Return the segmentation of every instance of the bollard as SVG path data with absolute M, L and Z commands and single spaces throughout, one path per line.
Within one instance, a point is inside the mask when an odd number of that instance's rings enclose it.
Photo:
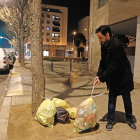
M 51 61 L 51 71 L 53 71 L 53 61 Z
M 72 69 L 72 60 L 70 60 L 70 72 Z

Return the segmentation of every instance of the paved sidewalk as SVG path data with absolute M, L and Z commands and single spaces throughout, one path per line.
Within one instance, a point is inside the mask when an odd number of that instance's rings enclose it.
M 90 97 L 92 89 L 93 84 L 93 80 L 95 76 L 95 73 L 89 72 L 88 72 L 87 68 L 87 64 L 86 62 L 82 63 L 82 62 L 78 63 L 74 62 L 72 65 L 72 72 L 68 71 L 70 70 L 70 63 L 68 62 L 54 62 L 54 71 L 51 71 L 51 62 L 49 61 L 44 61 L 44 68 L 46 85 L 45 86 L 45 97 L 50 99 L 54 97 L 66 100 L 72 104 L 76 107 L 78 107 L 81 102 Z M 139 110 L 140 102 L 140 84 L 135 84 L 135 91 L 134 89 L 131 95 L 132 95 L 132 99 L 134 119 L 136 121 L 137 129 L 136 131 L 130 129 L 126 123 L 125 121 L 125 117 L 123 101 L 120 95 L 117 99 L 117 100 L 115 120 L 115 124 L 113 130 L 110 132 L 106 131 L 105 127 L 106 123 L 107 110 L 108 98 L 108 91 L 106 90 L 106 86 L 104 83 L 94 88 L 94 95 L 105 92 L 105 94 L 101 96 L 97 97 L 94 98 L 98 110 L 99 128 L 102 132 L 98 134 L 81 137 L 69 139 L 70 140 L 125 140 L 139 140 L 140 138 L 140 108 Z M 10 106 L 15 105 L 31 103 L 32 89 L 32 76 L 30 68 L 31 68 L 30 63 L 31 62 L 27 61 L 26 66 L 26 68 L 22 68 L 17 62 L 15 65 L 13 72 L 20 73 L 22 82 L 22 87 L 24 95 L 20 96 L 17 96 L 5 97 L 5 102 L 3 103 L 7 105 L 7 112 L 10 110 Z M 0 140 L 1 140 L 1 136 L 5 139 L 6 139 L 6 135 L 7 130 L 3 132 L 4 136 L 0 133 Z M 9 114 L 7 113 L 7 116 L 4 116 L 4 119 L 9 117 Z M 7 126 L 8 125 L 8 121 L 7 120 L 6 125 Z
M 4 98 L 6 94 L 7 88 L 8 88 L 11 76 L 11 70 L 10 73 L 5 75 L 0 75 L 0 111 L 1 109 L 1 108 Z

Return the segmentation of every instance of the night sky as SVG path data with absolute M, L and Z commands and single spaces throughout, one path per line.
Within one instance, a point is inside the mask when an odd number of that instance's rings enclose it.
M 4 48 L 11 48 L 11 46 L 8 42 L 8 41 L 4 39 L 0 39 L 0 49 L 1 47 Z M 4 32 L 3 28 L 4 24 L 5 23 L 0 20 L 0 36 L 2 36 L 8 38 Z
M 60 6 L 68 7 L 68 42 L 73 40 L 72 39 L 71 36 L 73 31 L 77 31 L 78 27 L 78 21 L 86 16 L 89 16 L 90 6 L 90 0 L 42 0 L 42 3 L 45 4 Z M 2 41 L 0 38 L 0 47 L 10 47 L 10 46 L 6 40 L 2 39 Z M 0 36 L 8 37 L 4 34 L 4 33 L 2 29 L 4 24 L 1 20 L 0 22 Z

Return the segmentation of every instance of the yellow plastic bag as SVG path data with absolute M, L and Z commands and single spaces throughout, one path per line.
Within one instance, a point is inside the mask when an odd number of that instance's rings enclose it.
M 56 98 L 53 98 L 52 101 L 54 103 L 55 107 L 60 107 L 64 109 L 68 108 L 69 106 L 66 101 Z
M 69 118 L 74 119 L 75 119 L 77 110 L 77 108 L 73 107 L 71 108 L 66 108 L 66 109 L 69 113 Z
M 35 119 L 41 123 L 42 125 L 52 127 L 54 126 L 54 116 L 56 113 L 56 109 L 54 105 L 51 100 L 47 99 L 48 100 L 44 100 L 39 107 L 35 117 Z
M 76 132 L 81 132 L 90 128 L 91 128 L 95 127 L 97 120 L 97 109 L 95 104 L 92 98 L 88 98 L 88 99 L 82 102 L 79 106 L 77 110 L 76 117 L 74 123 L 74 128 L 73 132 L 75 133 Z

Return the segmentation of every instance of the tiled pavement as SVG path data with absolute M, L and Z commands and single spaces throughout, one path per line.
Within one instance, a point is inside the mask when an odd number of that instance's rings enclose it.
M 87 71 L 87 64 L 85 63 L 73 63 L 73 68 L 71 73 L 69 70 L 69 62 L 54 62 L 54 71 L 51 71 L 51 63 L 48 61 L 44 61 L 44 68 L 46 84 L 45 87 L 45 97 L 50 99 L 54 97 L 60 98 L 65 100 L 77 107 L 83 101 L 89 97 L 91 93 L 93 80 L 95 76 L 95 74 Z M 101 133 L 98 134 L 81 137 L 69 139 L 72 140 L 111 140 L 140 140 L 140 108 L 139 110 L 140 102 L 140 93 L 139 95 L 140 88 L 140 84 L 135 84 L 135 90 L 133 90 L 131 95 L 132 97 L 134 120 L 136 121 L 137 129 L 136 131 L 130 129 L 126 123 L 125 121 L 125 117 L 123 101 L 121 96 L 120 95 L 117 99 L 116 111 L 115 120 L 115 124 L 113 130 L 110 132 L 106 131 L 105 127 L 106 123 L 107 108 L 108 100 L 108 91 L 106 90 L 106 86 L 104 83 L 94 88 L 94 93 L 95 95 L 104 92 L 107 94 L 94 98 L 94 100 L 97 106 L 98 112 L 98 117 L 99 121 L 98 122 L 100 127 Z M 18 96 L 6 97 L 6 99 L 11 100 L 11 105 L 16 105 L 20 104 L 31 103 L 32 89 L 32 75 L 30 69 L 30 64 L 29 61 L 25 68 L 20 67 L 18 63 L 15 64 L 14 72 L 17 72 L 21 74 L 22 84 L 22 86 L 24 94 L 23 96 Z

